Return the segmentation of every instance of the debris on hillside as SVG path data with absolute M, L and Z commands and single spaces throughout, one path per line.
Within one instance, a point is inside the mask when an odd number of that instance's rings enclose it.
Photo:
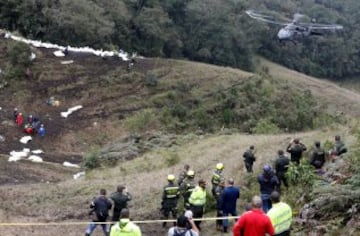
M 32 139 L 32 137 L 30 136 L 25 136 L 21 138 L 20 141 L 21 143 L 25 144 L 29 143 Z
M 48 104 L 52 106 L 56 106 L 56 107 L 60 105 L 60 101 L 59 100 L 55 100 L 55 97 L 51 96 L 46 102 Z
M 5 38 L 26 43 L 26 44 L 31 45 L 35 47 L 41 47 L 49 49 L 57 49 L 59 50 L 54 52 L 54 55 L 58 57 L 63 57 L 65 56 L 64 51 L 66 50 L 67 53 L 70 52 L 89 53 L 97 56 L 106 57 L 112 57 L 116 56 L 120 58 L 124 61 L 128 61 L 130 57 L 133 57 L 137 55 L 135 53 L 131 56 L 127 53 L 122 50 L 118 51 L 120 52 L 110 51 L 96 50 L 92 48 L 88 47 L 82 47 L 78 48 L 76 47 L 66 46 L 66 47 L 55 44 L 49 43 L 45 43 L 41 41 L 32 40 L 26 39 L 22 37 L 16 36 L 10 33 L 11 32 L 6 32 L 4 36 Z
M 75 168 L 79 168 L 81 167 L 77 164 L 73 164 L 69 162 L 65 161 L 63 164 L 63 166 Z
M 65 60 L 67 61 L 63 61 L 59 62 L 63 65 L 66 65 L 74 63 L 74 61 L 72 60 Z
M 34 154 L 38 154 L 45 153 L 40 149 L 36 149 L 38 150 L 32 150 L 31 152 Z
M 85 172 L 81 172 L 74 174 L 73 177 L 74 180 L 79 179 L 81 177 L 85 176 Z
M 82 105 L 79 105 L 75 106 L 71 108 L 70 108 L 65 112 L 61 112 L 61 116 L 65 118 L 66 118 L 71 114 L 76 111 L 83 108 L 83 107 Z
M 59 51 L 54 51 L 53 54 L 57 57 L 65 57 L 65 55 L 62 51 L 58 50 Z
M 5 137 L 1 135 L 0 136 L 0 142 L 4 142 L 5 141 Z
M 8 160 L 10 162 L 15 162 L 22 159 L 23 158 L 27 157 L 30 151 L 30 149 L 26 148 L 25 148 L 21 151 L 12 151 L 10 152 L 10 156 Z
M 33 155 L 29 156 L 28 160 L 32 161 L 33 162 L 39 163 L 43 162 L 43 159 L 40 157 L 36 155 Z

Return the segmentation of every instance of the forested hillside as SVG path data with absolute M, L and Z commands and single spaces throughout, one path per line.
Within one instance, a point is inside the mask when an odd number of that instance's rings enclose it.
M 252 55 L 259 54 L 294 69 L 316 76 L 340 79 L 347 77 L 356 77 L 360 70 L 359 64 L 360 60 L 358 50 L 360 46 L 359 14 L 360 4 L 359 0 L 305 0 L 301 1 L 291 0 L 221 0 L 109 0 L 105 1 L 97 0 L 79 0 L 75 1 L 67 0 L 10 0 L 0 2 L 0 27 L 12 31 L 17 31 L 25 37 L 50 41 L 56 43 L 82 46 L 87 45 L 98 48 L 111 49 L 121 49 L 131 52 L 135 51 L 145 56 L 156 56 L 176 58 L 185 58 L 214 64 L 231 66 L 249 70 L 254 68 Z M 319 23 L 335 23 L 343 25 L 344 29 L 339 33 L 331 33 L 325 36 L 307 38 L 296 44 L 291 43 L 284 45 L 279 44 L 276 39 L 277 27 L 272 27 L 249 18 L 245 13 L 245 9 L 254 9 L 285 16 L 291 19 L 293 13 L 300 12 L 307 15 Z

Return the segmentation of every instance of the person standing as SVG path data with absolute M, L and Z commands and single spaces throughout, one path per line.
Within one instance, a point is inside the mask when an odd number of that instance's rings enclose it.
M 298 138 L 295 138 L 294 140 L 290 142 L 287 148 L 287 152 L 291 154 L 291 162 L 293 162 L 297 164 L 299 164 L 302 157 L 303 152 L 307 150 L 306 146 L 303 143 L 302 144 Z
M 121 210 L 125 208 L 128 208 L 127 203 L 132 200 L 132 195 L 128 192 L 127 188 L 124 185 L 120 185 L 117 187 L 117 191 L 111 194 L 110 197 L 114 204 L 113 212 L 112 221 L 115 222 L 119 221 Z
M 224 180 L 220 182 L 220 184 L 216 187 L 215 192 L 216 205 L 217 213 L 217 217 L 222 217 L 223 215 L 221 200 L 222 194 L 224 190 L 225 186 L 225 180 Z M 221 231 L 223 230 L 223 226 L 222 221 L 221 219 L 217 219 L 216 222 L 216 227 L 217 231 Z
M 335 138 L 335 142 L 332 155 L 333 154 L 337 156 L 341 156 L 343 154 L 347 152 L 347 149 L 345 145 L 341 139 L 342 138 L 338 135 L 336 135 Z
M 215 195 L 215 190 L 217 186 L 218 186 L 220 182 L 224 180 L 223 171 L 224 167 L 223 163 L 217 163 L 216 165 L 216 169 L 213 173 L 211 180 L 212 186 L 212 193 L 214 197 Z
M 120 215 L 120 219 L 115 225 L 111 227 L 110 236 L 141 236 L 142 234 L 140 229 L 135 223 L 131 222 L 130 217 L 130 213 L 128 209 L 126 208 L 125 208 L 121 210 Z
M 230 214 L 233 216 L 237 216 L 236 203 L 240 196 L 240 192 L 239 188 L 234 186 L 234 179 L 230 178 L 227 182 L 227 185 L 224 190 L 221 196 L 221 207 L 223 216 L 226 217 Z M 228 226 L 229 222 L 228 219 L 223 219 L 223 232 L 228 232 Z
M 202 179 L 201 178 L 198 182 L 198 184 L 191 194 L 189 199 L 190 207 L 190 208 L 193 213 L 193 217 L 196 218 L 202 218 L 203 215 L 206 202 L 206 182 Z M 196 220 L 195 223 L 198 229 L 201 230 L 200 223 L 201 225 L 201 220 Z
M 258 183 L 260 184 L 260 188 L 261 198 L 263 202 L 262 203 L 263 210 L 265 213 L 272 207 L 270 199 L 270 195 L 275 189 L 279 187 L 279 181 L 277 177 L 272 170 L 271 166 L 269 165 L 264 165 L 262 174 L 258 176 Z
M 253 164 L 256 160 L 255 156 L 254 152 L 255 153 L 254 147 L 252 144 L 248 150 L 244 152 L 243 156 L 246 169 L 248 173 L 254 172 L 253 171 Z
M 100 189 L 100 195 L 94 199 L 94 201 L 90 204 L 90 208 L 92 209 L 89 214 L 89 215 L 93 216 L 92 223 L 91 221 L 86 230 L 85 236 L 90 236 L 92 233 L 96 228 L 98 224 L 95 223 L 99 222 L 103 222 L 103 224 L 100 224 L 104 233 L 105 236 L 107 236 L 109 232 L 106 222 L 107 219 L 109 214 L 108 215 L 110 208 L 111 210 L 112 205 L 111 201 L 106 197 L 106 190 L 104 189 Z
M 13 114 L 13 118 L 15 122 L 16 124 L 17 122 L 17 116 L 19 115 L 18 108 L 14 108 Z
M 199 236 L 199 230 L 194 222 L 191 218 L 187 218 L 186 216 L 182 215 L 177 219 L 177 221 L 176 226 L 170 228 L 168 232 L 168 236 Z M 188 225 L 190 225 L 190 228 L 188 228 Z
M 280 202 L 280 193 L 275 191 L 271 193 L 271 199 L 273 206 L 268 212 L 267 214 L 270 219 L 275 230 L 275 236 L 290 236 L 290 228 L 292 221 L 292 212 L 291 207 L 287 204 L 283 202 Z
M 284 155 L 284 151 L 283 150 L 279 150 L 278 153 L 278 157 L 275 162 L 275 167 L 276 175 L 279 181 L 279 191 L 281 187 L 281 183 L 282 181 L 285 186 L 287 190 L 289 186 L 286 175 L 290 162 L 289 158 Z
M 325 162 L 325 151 L 321 146 L 321 145 L 320 141 L 316 141 L 314 144 L 314 148 L 311 155 L 310 160 L 310 164 L 314 166 L 316 170 L 320 170 L 323 166 Z
M 38 133 L 40 137 L 44 137 L 46 132 L 45 129 L 44 124 L 41 124 L 39 129 L 38 132 Z
M 179 187 L 175 184 L 175 176 L 171 174 L 167 176 L 168 184 L 164 187 L 163 192 L 161 206 L 161 210 L 163 214 L 164 219 L 168 219 L 169 217 L 170 211 L 171 213 L 173 218 L 176 219 L 177 217 L 177 204 L 180 193 Z M 166 222 L 163 222 L 163 227 L 166 227 Z
M 193 170 L 189 170 L 187 173 L 186 177 L 183 181 L 180 187 L 180 190 L 184 200 L 184 208 L 186 209 L 190 209 L 190 207 L 189 198 L 192 192 L 195 188 L 195 183 L 194 176 L 195 178 L 195 173 Z
M 18 113 L 18 114 L 16 118 L 16 124 L 20 127 L 24 126 L 23 125 L 23 117 L 22 113 Z
M 182 182 L 183 182 L 187 175 L 187 173 L 190 169 L 190 165 L 186 164 L 185 164 L 183 169 L 179 175 L 178 182 L 178 186 L 181 186 Z
M 273 235 L 275 231 L 270 219 L 261 209 L 262 205 L 262 199 L 258 196 L 254 196 L 252 200 L 252 208 L 248 211 L 247 211 L 240 217 L 236 223 L 233 228 L 233 236 L 263 236 L 267 234 L 269 235 Z

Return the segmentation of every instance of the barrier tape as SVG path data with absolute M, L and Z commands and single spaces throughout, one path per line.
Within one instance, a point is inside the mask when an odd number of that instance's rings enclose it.
M 10 223 L 0 223 L 0 227 L 24 226 L 57 226 L 76 225 L 87 225 L 90 223 L 88 222 L 48 222 L 28 223 L 14 223 L 8 222 Z M 232 219 L 236 219 L 241 216 L 230 216 L 226 217 L 217 217 L 197 218 L 193 218 L 194 221 L 211 221 L 215 220 Z M 172 220 L 166 219 L 168 220 L 149 220 L 135 221 L 137 220 L 132 221 L 133 223 L 140 224 L 150 224 L 154 223 L 171 222 L 176 222 L 176 220 Z M 104 224 L 104 222 L 91 222 L 92 223 L 97 225 Z M 107 224 L 114 224 L 118 222 L 116 222 L 105 222 Z

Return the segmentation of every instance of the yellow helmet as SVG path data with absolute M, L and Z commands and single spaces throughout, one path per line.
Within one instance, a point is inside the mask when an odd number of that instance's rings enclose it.
M 195 175 L 195 172 L 192 170 L 190 170 L 187 172 L 187 176 L 192 177 L 196 176 Z
M 175 176 L 173 174 L 169 174 L 167 177 L 167 180 L 170 181 L 174 181 L 175 180 Z
M 218 170 L 222 170 L 224 167 L 223 163 L 217 163 L 216 168 Z

